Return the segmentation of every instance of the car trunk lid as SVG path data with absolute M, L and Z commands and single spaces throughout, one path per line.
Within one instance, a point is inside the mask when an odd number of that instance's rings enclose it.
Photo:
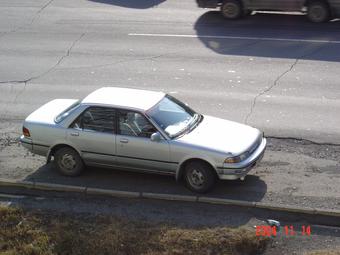
M 73 99 L 55 99 L 45 104 L 36 110 L 27 117 L 25 121 L 28 122 L 34 123 L 49 124 L 55 124 L 55 119 L 58 115 L 77 102 L 79 100 Z

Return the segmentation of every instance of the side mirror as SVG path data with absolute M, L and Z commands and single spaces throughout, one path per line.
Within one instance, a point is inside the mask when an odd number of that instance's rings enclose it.
M 150 138 L 152 140 L 150 141 L 159 142 L 161 140 L 161 136 L 159 132 L 156 132 L 152 134 Z

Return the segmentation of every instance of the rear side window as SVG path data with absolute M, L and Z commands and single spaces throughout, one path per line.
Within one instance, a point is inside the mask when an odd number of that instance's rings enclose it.
M 57 116 L 55 117 L 55 121 L 56 123 L 60 123 L 62 121 L 73 111 L 80 105 L 80 101 L 76 101 L 75 103 L 70 106 L 62 112 Z
M 106 133 L 115 133 L 115 124 L 116 112 L 114 109 L 102 107 L 90 107 L 81 114 L 71 126 L 72 128 L 81 129 L 85 131 L 94 131 Z

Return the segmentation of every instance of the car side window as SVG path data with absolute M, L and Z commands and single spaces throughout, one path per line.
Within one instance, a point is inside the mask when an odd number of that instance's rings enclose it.
M 143 137 L 147 137 L 147 138 L 151 137 L 152 134 L 157 131 L 151 123 L 141 114 L 136 112 L 130 111 L 126 111 L 120 110 L 118 114 L 119 119 L 119 123 L 118 128 L 119 126 L 118 134 L 130 136 Z
M 74 122 L 71 126 L 72 128 L 86 130 L 90 131 L 94 131 L 106 133 L 115 133 L 115 121 L 116 113 L 115 109 L 108 108 L 102 107 L 90 107 L 81 114 Z

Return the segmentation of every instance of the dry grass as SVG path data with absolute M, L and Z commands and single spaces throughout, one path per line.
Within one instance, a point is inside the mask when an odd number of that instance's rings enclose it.
M 59 215 L 43 212 L 25 212 L 20 209 L 0 207 L 0 255 L 51 255 L 60 254 L 64 255 L 121 254 L 136 254 L 157 255 L 180 254 L 240 254 L 244 255 L 261 253 L 265 249 L 268 239 L 254 236 L 256 231 L 247 229 L 214 228 L 210 229 L 187 229 L 172 227 L 165 225 L 156 226 L 145 223 L 136 222 L 101 216 L 82 216 Z

